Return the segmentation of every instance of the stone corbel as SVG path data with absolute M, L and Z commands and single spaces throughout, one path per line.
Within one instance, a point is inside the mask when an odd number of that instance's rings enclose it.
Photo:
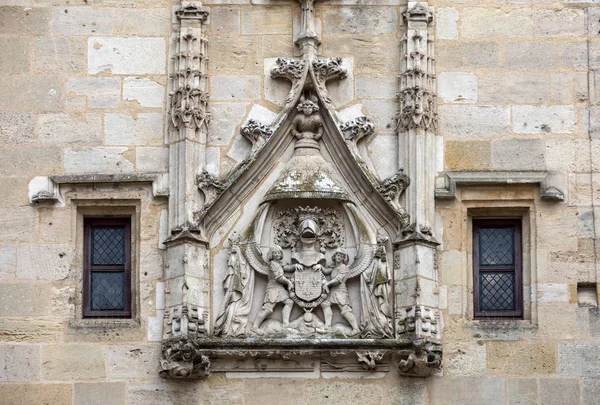
M 29 183 L 29 199 L 30 203 L 40 203 L 42 202 L 55 203 L 60 201 L 59 185 L 49 177 L 45 176 L 35 176 Z
M 160 369 L 159 374 L 162 378 L 171 379 L 206 379 L 210 374 L 210 368 L 211 364 L 210 359 L 197 348 L 197 345 L 193 339 L 188 339 L 184 337 L 177 338 L 163 341 L 162 346 L 162 358 L 160 362 Z
M 441 345 L 424 341 L 415 341 L 410 349 L 400 350 L 398 353 L 399 357 L 398 370 L 401 376 L 418 377 L 426 377 L 431 375 L 436 372 L 440 371 L 442 366 L 442 354 Z

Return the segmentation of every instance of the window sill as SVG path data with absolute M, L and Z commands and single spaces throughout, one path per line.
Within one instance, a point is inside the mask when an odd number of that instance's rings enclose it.
M 95 328 L 100 329 L 137 329 L 141 327 L 141 322 L 137 319 L 127 319 L 92 318 L 88 319 L 81 319 L 71 320 L 68 324 L 69 327 L 75 329 L 93 329 Z
M 504 319 L 498 318 L 496 319 L 483 319 L 469 320 L 463 324 L 463 328 L 471 330 L 472 335 L 477 338 L 483 340 L 519 340 L 525 335 L 535 334 L 539 327 L 530 320 L 514 319 Z

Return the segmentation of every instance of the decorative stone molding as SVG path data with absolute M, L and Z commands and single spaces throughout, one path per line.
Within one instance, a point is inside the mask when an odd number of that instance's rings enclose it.
M 306 76 L 306 72 L 308 65 L 306 60 L 291 58 L 283 58 L 281 57 L 277 59 L 277 66 L 271 70 L 271 76 L 273 79 L 282 78 L 286 79 L 291 82 L 292 87 L 286 99 L 286 107 L 290 108 L 292 106 L 293 102 L 298 96 L 298 94 L 301 89 Z
M 266 141 L 273 133 L 273 131 L 268 125 L 262 124 L 257 121 L 251 118 L 246 124 L 242 126 L 240 131 L 241 135 L 250 141 L 252 145 L 251 153 L 255 152 L 263 146 Z
M 369 118 L 365 116 L 360 116 L 343 124 L 339 127 L 344 134 L 345 139 L 351 143 L 355 148 L 359 141 L 374 134 L 375 132 L 375 127 Z
M 335 57 L 333 58 L 321 58 L 313 60 L 312 64 L 315 84 L 319 89 L 325 103 L 329 104 L 331 103 L 331 99 L 327 90 L 326 85 L 327 82 L 334 79 L 345 79 L 347 76 L 347 71 L 342 65 L 342 58 Z
M 512 172 L 508 171 L 490 171 L 486 172 L 445 172 L 445 178 L 446 188 L 434 190 L 436 199 L 452 199 L 456 198 L 456 189 L 458 185 L 478 185 L 482 186 L 486 185 L 503 184 L 540 184 L 540 198 L 551 201 L 564 201 L 564 193 L 557 187 L 552 184 L 552 178 L 547 172 L 519 171 Z
M 196 176 L 196 182 L 198 189 L 202 191 L 205 196 L 205 205 L 209 205 L 216 197 L 218 194 L 222 193 L 225 188 L 225 184 L 216 176 L 212 174 L 205 170 L 203 170 L 200 174 Z

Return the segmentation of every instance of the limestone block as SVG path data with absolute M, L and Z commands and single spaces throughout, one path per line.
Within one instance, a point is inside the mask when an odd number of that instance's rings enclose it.
M 546 165 L 548 170 L 560 171 L 583 172 L 589 169 L 590 162 L 589 147 L 589 141 L 585 140 L 580 140 L 571 139 L 567 140 L 546 140 Z
M 454 8 L 450 7 L 443 7 L 437 9 L 436 28 L 436 39 L 447 40 L 451 40 L 458 39 L 458 31 L 457 24 L 459 19 L 459 15 L 458 11 Z
M 461 14 L 460 29 L 461 36 L 468 38 L 497 37 L 527 37 L 532 36 L 533 30 L 533 14 L 531 8 L 519 8 L 508 11 L 496 8 L 469 7 L 462 10 Z
M 211 10 L 210 20 L 210 29 L 214 35 L 218 35 L 239 34 L 241 29 L 241 24 L 240 9 L 237 7 L 221 7 Z
M 596 69 L 600 67 L 600 41 L 596 40 L 592 41 L 594 42 L 590 41 L 589 46 L 589 63 L 591 67 L 596 68 Z
M 13 150 L 12 159 L 6 159 L 0 160 L 0 175 L 7 176 L 13 176 L 32 175 L 41 173 L 48 174 L 54 174 L 60 171 L 61 161 L 61 148 L 48 146 L 46 147 L 23 147 Z
M 161 145 L 164 143 L 163 134 L 163 114 L 159 113 L 142 113 L 138 114 L 134 117 L 126 114 L 109 114 L 105 114 L 104 129 L 105 127 L 105 145 L 128 145 L 151 146 Z
M 112 174 L 117 173 L 128 173 L 133 171 L 133 164 L 125 154 L 129 149 L 126 147 L 84 147 L 82 148 L 67 148 L 64 152 L 64 165 L 66 173 L 75 173 L 80 174 L 91 173 L 95 173 L 99 174 L 106 173 Z
M 586 72 L 577 72 L 573 73 L 551 73 L 550 78 L 550 91 L 551 95 L 550 99 L 552 103 L 559 104 L 569 104 L 586 102 L 589 98 L 588 91 L 588 76 Z M 582 127 L 584 124 L 582 121 Z
M 585 32 L 585 14 L 584 10 L 571 8 L 565 8 L 563 9 L 540 9 L 536 11 L 536 18 L 535 35 L 541 37 L 583 36 Z
M 377 133 L 392 132 L 395 130 L 396 124 L 397 103 L 383 100 L 364 100 L 363 104 L 371 117 L 375 126 Z
M 10 318 L 4 317 L 0 318 L 0 339 L 4 342 L 56 342 L 60 341 L 63 327 L 62 321 L 58 319 L 45 317 L 37 318 L 19 316 L 19 317 Z M 48 290 L 43 292 L 49 294 Z
M 251 149 L 251 144 L 247 139 L 240 135 L 237 135 L 234 139 L 232 144 L 226 155 L 238 163 L 242 161 L 250 155 Z
M 263 58 L 275 58 L 280 57 L 283 55 L 293 55 L 293 49 L 291 36 L 287 35 L 269 35 L 261 37 L 261 51 Z
M 169 36 L 171 32 L 171 10 L 168 8 L 147 8 L 143 9 L 129 8 L 116 8 L 114 11 L 113 34 L 125 36 L 157 36 Z
M 500 140 L 492 142 L 492 168 L 495 170 L 544 170 L 545 166 L 545 142 L 541 140 L 513 139 L 511 140 Z
M 460 138 L 492 138 L 507 135 L 509 131 L 510 119 L 510 111 L 508 106 L 469 106 L 443 105 L 438 108 L 439 116 L 440 134 L 445 137 Z
M 537 284 L 537 302 L 541 303 L 546 302 L 569 302 L 569 284 L 563 284 L 550 283 L 546 284 Z
M 538 324 L 539 326 L 537 336 L 540 339 L 548 339 L 561 340 L 574 339 L 581 336 L 578 322 L 577 313 L 578 306 L 564 303 L 538 303 Z M 559 363 L 560 361 L 560 352 L 559 354 Z
M 590 308 L 589 311 L 589 335 L 593 337 L 600 337 L 600 311 L 597 307 L 595 308 Z
M 221 149 L 218 147 L 208 147 L 205 149 L 206 155 L 206 163 L 205 167 L 208 172 L 218 177 L 220 176 L 220 161 L 221 163 L 220 153 Z
M 480 102 L 486 103 L 517 104 L 536 104 L 545 102 L 548 98 L 548 77 L 546 73 L 532 72 L 491 72 L 479 77 L 478 97 Z
M 261 80 L 259 76 L 214 76 L 210 78 L 211 92 L 211 100 L 220 101 L 253 100 L 261 99 Z
M 539 69 L 541 65 L 545 69 L 560 68 L 559 51 L 557 43 L 534 41 L 526 41 L 524 42 L 508 42 L 503 45 L 503 67 L 510 69 Z
M 429 401 L 431 403 L 442 405 L 449 405 L 462 404 L 463 398 L 465 396 L 463 393 L 463 383 L 464 379 L 458 378 L 433 378 L 428 381 L 427 390 Z
M 274 112 L 263 106 L 259 104 L 254 104 L 251 109 L 248 115 L 246 122 L 251 119 L 253 119 L 259 122 L 264 124 L 269 125 L 273 123 L 277 117 L 277 113 Z
M 241 28 L 242 34 L 292 34 L 292 7 L 275 6 L 266 8 L 262 7 L 243 8 L 241 16 Z
M 27 38 L 19 37 L 11 37 L 7 38 L 0 38 L 0 54 L 4 56 L 0 60 L 0 70 L 5 74 L 25 73 L 29 71 L 29 41 Z
M 88 37 L 88 73 L 93 74 L 102 72 L 116 74 L 164 74 L 166 70 L 166 43 L 164 38 L 130 38 L 108 37 Z
M 119 106 L 121 86 L 120 79 L 115 77 L 72 77 L 67 80 L 67 91 L 70 96 L 76 96 L 86 98 L 88 108 L 115 108 Z
M 426 386 L 424 380 L 415 378 L 397 377 L 394 372 L 395 381 L 391 385 L 387 395 L 389 405 L 390 404 L 402 404 L 421 405 L 425 405 L 427 402 Z
M 138 147 L 136 150 L 136 167 L 137 171 L 154 172 L 168 172 L 169 150 L 165 147 Z
M 582 398 L 583 400 L 582 405 L 593 405 L 597 403 L 597 399 L 600 398 L 600 378 L 583 378 L 582 381 L 582 389 L 583 393 Z
M 200 397 L 200 387 L 205 384 L 174 384 L 173 382 L 162 380 L 157 378 L 154 382 L 127 382 L 127 405 L 134 405 L 163 404 L 172 404 L 177 403 L 183 405 L 190 405 L 198 403 Z
M 580 398 L 581 392 L 579 381 L 576 379 L 567 379 L 545 378 L 539 380 L 540 396 L 541 403 L 545 405 L 568 405 L 572 404 L 575 405 L 580 403 Z
M 209 55 L 209 76 L 223 74 L 259 74 L 262 63 L 261 54 L 261 40 L 260 36 L 216 36 L 210 38 Z M 273 57 L 279 57 L 283 54 L 278 54 Z
M 575 110 L 574 106 L 512 106 L 513 126 L 514 132 L 528 134 L 553 133 L 573 133 L 576 125 Z
M 85 40 L 77 37 L 53 37 L 49 38 L 40 38 L 35 40 L 33 50 L 33 66 L 34 70 L 40 73 L 56 72 L 81 73 L 85 71 L 87 55 L 87 44 Z
M 440 275 L 443 283 L 447 285 L 466 285 L 465 276 L 466 278 L 467 260 L 467 253 L 462 251 L 454 250 L 445 250 L 441 256 L 441 264 Z
M 100 144 L 102 141 L 102 119 L 100 114 L 46 114 L 38 116 L 38 135 L 41 143 L 53 144 Z
M 57 244 L 65 244 L 71 242 L 71 230 L 72 212 L 67 208 L 64 209 L 60 208 L 48 207 L 50 208 L 38 207 L 39 217 L 39 234 L 41 237 L 42 241 Z
M 588 35 L 592 37 L 596 37 L 600 36 L 600 10 L 597 6 L 593 6 L 587 9 L 588 15 Z
M 140 281 L 148 281 L 157 280 L 162 277 L 163 269 L 163 260 L 162 251 L 153 245 L 142 244 L 140 248 Z
M 162 85 L 150 79 L 138 77 L 128 77 L 123 80 L 123 100 L 134 100 L 139 103 L 141 107 L 163 107 L 164 105 L 165 87 Z
M 7 283 L 5 284 L 0 284 L 0 312 L 4 316 L 41 316 L 49 314 L 50 302 L 51 298 L 50 293 L 51 288 L 50 284 Z
M 561 375 L 588 377 L 597 377 L 599 372 L 600 365 L 597 361 L 600 355 L 600 346 L 594 343 L 560 343 L 558 346 L 558 370 Z
M 21 279 L 50 280 L 62 280 L 71 279 L 77 275 L 73 274 L 72 264 L 74 253 L 72 247 L 65 245 L 31 245 L 29 246 L 20 246 L 18 249 L 18 259 L 17 276 Z
M 443 72 L 438 75 L 438 96 L 446 102 L 451 103 L 475 103 L 477 100 L 477 78 L 474 73 L 466 72 Z
M 0 382 L 35 381 L 40 379 L 40 345 L 0 345 L 0 371 Z
M 500 46 L 495 42 L 454 42 L 440 41 L 439 45 L 436 44 L 436 48 L 437 56 L 436 60 L 438 68 L 443 70 L 456 69 L 461 70 L 479 68 L 491 68 L 500 66 Z
M 347 72 L 347 76 L 345 79 L 337 80 L 331 80 L 327 85 L 327 89 L 331 98 L 333 105 L 337 108 L 344 106 L 354 100 L 354 75 L 353 58 L 343 58 L 341 65 Z
M 113 346 L 108 348 L 108 378 L 123 378 L 127 379 L 134 378 L 152 378 L 156 376 L 161 353 L 160 344 L 155 343 L 153 344 L 142 344 L 123 346 Z
M 486 343 L 487 349 L 487 367 L 490 372 L 494 374 L 500 374 L 517 375 L 526 376 L 540 374 L 554 374 L 556 371 L 556 366 L 557 349 L 556 344 L 551 343 L 531 342 L 517 342 L 491 341 Z
M 37 231 L 38 213 L 35 208 L 26 206 L 28 207 L 0 207 L 0 241 L 12 243 L 19 242 L 25 242 L 33 240 Z
M 264 60 L 264 80 L 263 82 L 265 99 L 277 105 L 282 107 L 285 105 L 285 101 L 291 89 L 291 83 L 284 79 L 273 79 L 270 75 L 271 69 L 277 65 L 276 60 L 278 58 L 270 58 Z
M 126 401 L 126 383 L 76 383 L 74 386 L 74 400 L 73 405 L 125 405 Z
M 588 46 L 587 42 L 566 42 L 562 44 L 562 63 L 563 67 L 569 68 L 573 68 L 582 70 L 587 69 L 588 63 Z
M 153 317 L 148 317 L 148 327 L 147 340 L 150 342 L 158 342 L 162 341 L 163 335 L 164 314 L 165 310 L 157 310 L 156 312 L 157 316 Z
M 104 359 L 101 346 L 89 344 L 61 344 L 59 345 L 44 345 L 42 349 L 43 378 L 47 380 L 76 380 L 102 378 L 106 378 Z
M 30 7 L 8 6 L 0 7 L 0 20 L 2 23 L 0 26 L 0 34 L 35 36 L 43 36 L 48 34 L 50 30 L 50 9 L 45 7 Z
M 47 112 L 60 111 L 62 108 L 63 86 L 63 77 L 47 75 L 42 76 L 24 75 L 11 75 L 0 77 L 0 109 L 6 111 Z
M 364 75 L 362 76 L 357 76 L 355 80 L 356 84 L 356 94 L 357 98 L 376 99 L 395 99 L 398 88 L 398 78 L 393 75 L 378 77 Z
M 16 144 L 29 143 L 35 141 L 34 126 L 34 115 L 30 113 L 22 113 L 0 112 L 0 144 Z
M 489 170 L 491 163 L 491 146 L 489 141 L 445 141 L 445 161 L 446 169 L 451 171 L 474 170 Z
M 0 279 L 14 279 L 16 270 L 16 248 L 11 246 L 0 246 Z
M 113 9 L 109 8 L 93 8 L 88 6 L 82 7 L 68 7 L 62 6 L 60 7 L 53 7 L 52 12 L 52 34 L 58 36 L 65 36 L 69 37 L 74 36 L 103 35 L 111 35 L 113 30 Z
M 538 389 L 536 379 L 517 378 L 519 379 L 507 379 L 506 391 L 508 403 L 510 405 L 537 405 Z
M 459 341 L 446 342 L 448 343 L 444 347 L 444 356 L 446 364 L 444 370 L 446 376 L 478 376 L 486 374 L 486 345 L 475 342 Z
M 324 54 L 329 55 L 334 55 L 340 57 L 354 57 L 355 74 L 364 74 L 368 75 L 372 74 L 381 75 L 386 73 L 391 74 L 397 74 L 397 67 L 400 63 L 400 48 L 398 45 L 398 41 L 395 37 L 387 36 L 365 36 L 339 37 L 330 37 L 323 43 Z
M 371 160 L 380 179 L 384 179 L 392 176 L 397 172 L 398 164 L 398 138 L 393 135 L 388 136 L 378 135 L 367 145 L 367 151 L 371 158 Z
M 500 378 L 448 378 L 434 378 L 428 386 L 429 396 L 431 403 L 438 405 L 449 405 L 453 404 L 470 405 L 479 405 L 487 403 L 494 404 L 503 404 L 505 400 L 504 379 Z
M 209 146 L 224 146 L 229 145 L 233 137 L 239 134 L 236 130 L 242 121 L 241 117 L 245 116 L 250 103 L 225 103 L 211 102 L 209 106 L 211 113 L 211 121 L 209 124 L 209 133 L 207 142 Z
M 72 405 L 73 388 L 71 384 L 0 384 L 0 395 L 3 405 L 50 405 Z
M 338 405 L 347 404 L 349 398 L 358 403 L 366 405 L 370 405 L 381 404 L 383 397 L 383 388 L 377 381 L 370 381 L 367 383 L 357 384 L 349 382 L 339 381 L 323 381 L 320 380 L 307 383 L 305 393 L 306 403 L 313 405 Z M 247 385 L 251 381 L 246 381 Z
M 398 30 L 398 14 L 395 8 L 387 7 L 375 7 L 371 8 L 367 7 L 345 7 L 340 9 L 326 9 L 323 16 L 324 22 L 324 29 L 325 35 L 369 35 L 396 34 Z

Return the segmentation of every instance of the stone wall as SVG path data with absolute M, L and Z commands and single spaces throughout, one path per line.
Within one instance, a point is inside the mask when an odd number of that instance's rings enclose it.
M 439 293 L 443 308 L 444 374 L 423 379 L 401 378 L 393 369 L 388 373 L 270 373 L 215 374 L 203 382 L 168 382 L 157 377 L 164 307 L 163 259 L 168 199 L 143 174 L 167 173 L 169 155 L 166 147 L 169 55 L 173 53 L 176 0 L 7 0 L 0 6 L 0 247 L 0 397 L 5 404 L 73 404 L 226 403 L 239 404 L 270 403 L 445 404 L 595 404 L 600 396 L 600 312 L 578 304 L 578 285 L 597 283 L 600 146 L 600 12 L 596 4 L 580 1 L 430 1 L 435 11 L 439 117 L 437 151 L 438 187 L 443 189 L 446 171 L 548 171 L 548 184 L 564 192 L 564 201 L 542 200 L 539 184 L 458 186 L 455 199 L 437 201 Z M 211 125 L 206 143 L 206 170 L 223 178 L 250 153 L 251 144 L 239 134 L 240 126 L 252 118 L 270 125 L 285 102 L 289 85 L 267 75 L 279 56 L 292 56 L 301 16 L 296 2 L 266 0 L 205 1 L 210 13 L 208 24 Z M 341 118 L 365 113 L 376 125 L 376 135 L 360 146 L 363 159 L 382 179 L 394 173 L 405 158 L 395 134 L 396 98 L 406 4 L 397 0 L 323 0 L 315 5 L 324 56 L 342 57 L 349 76 L 329 88 Z M 91 321 L 81 320 L 82 214 L 120 212 L 134 217 L 136 315 L 133 320 Z M 479 215 L 523 215 L 528 254 L 524 262 L 526 319 L 521 321 L 473 321 L 472 314 L 471 217 Z M 83 175 L 84 183 L 64 180 L 61 201 L 30 204 L 28 184 L 36 176 Z M 92 175 L 130 175 L 130 181 L 93 181 Z

